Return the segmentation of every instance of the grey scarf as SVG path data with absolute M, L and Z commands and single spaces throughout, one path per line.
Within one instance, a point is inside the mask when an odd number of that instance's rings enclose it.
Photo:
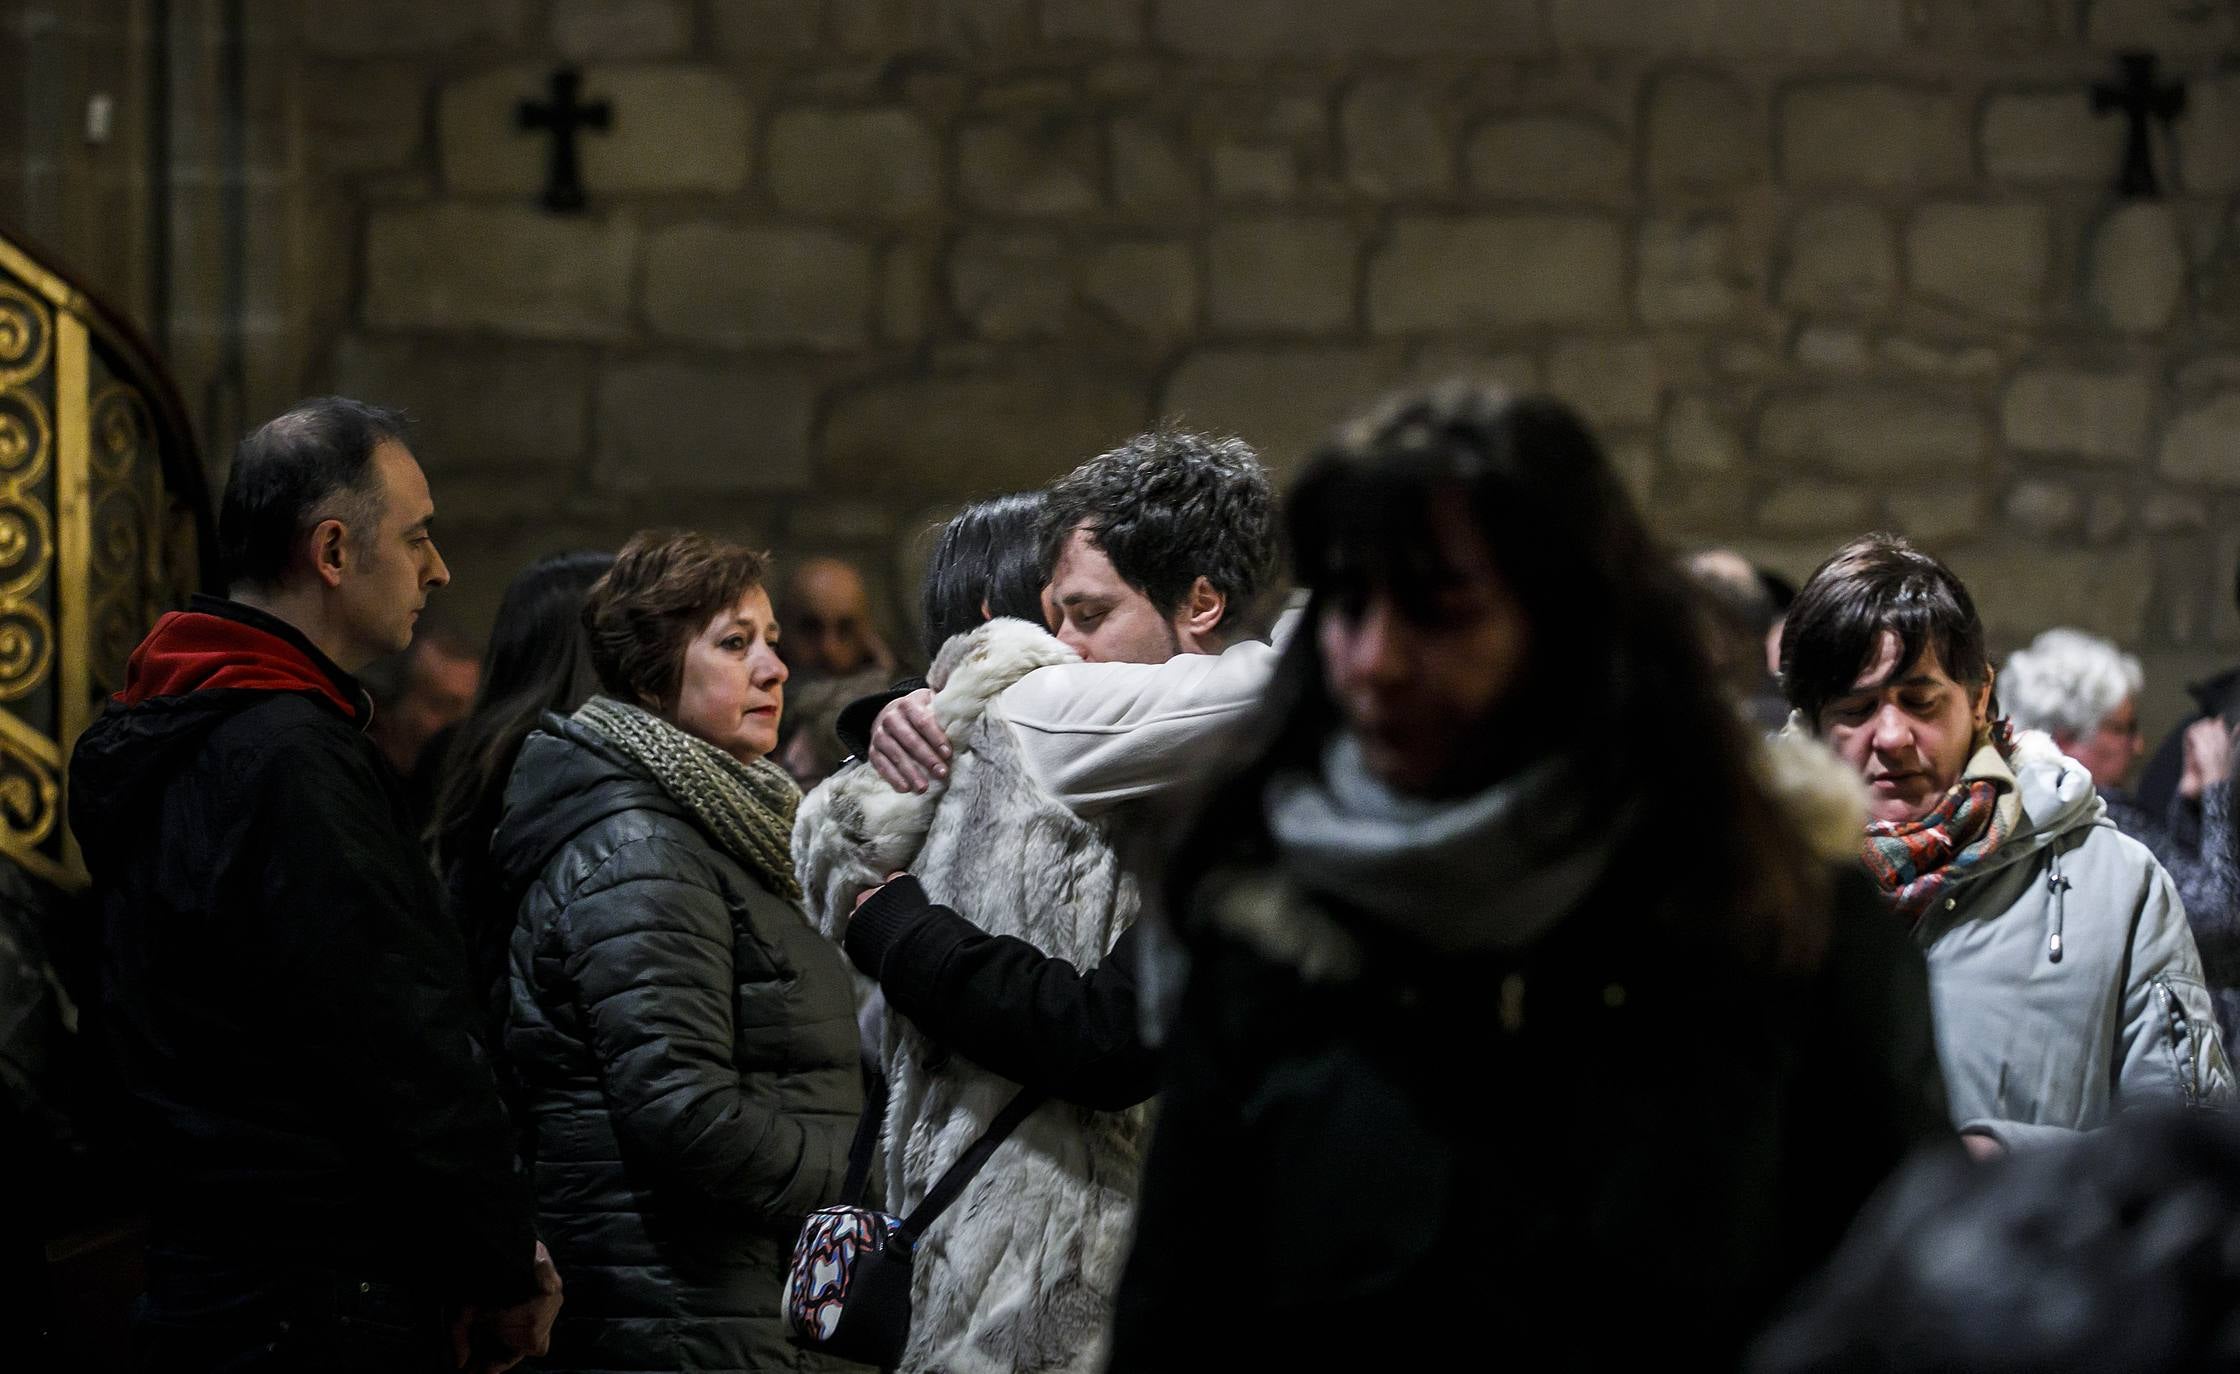
M 1355 737 L 1342 731 L 1325 747 L 1320 773 L 1290 772 L 1272 777 L 1265 794 L 1268 824 L 1288 878 L 1306 892 L 1328 897 L 1445 952 L 1511 951 L 1529 945 L 1575 907 L 1605 871 L 1612 851 L 1612 831 L 1590 814 L 1590 796 L 1559 759 L 1544 761 L 1467 798 L 1433 801 L 1399 795 L 1368 773 Z
M 802 896 L 792 862 L 790 835 L 802 794 L 787 774 L 767 758 L 745 764 L 707 742 L 637 706 L 604 696 L 593 696 L 571 718 L 646 769 L 670 796 L 684 806 L 704 831 L 778 894 L 797 903 Z

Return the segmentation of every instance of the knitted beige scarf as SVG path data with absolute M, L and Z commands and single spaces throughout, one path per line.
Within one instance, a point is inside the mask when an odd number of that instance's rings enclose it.
M 765 757 L 746 764 L 686 731 L 637 706 L 604 696 L 593 696 L 572 718 L 646 769 L 671 797 L 680 803 L 711 837 L 781 896 L 798 904 L 802 894 L 794 872 L 790 837 L 801 794 L 789 775 Z

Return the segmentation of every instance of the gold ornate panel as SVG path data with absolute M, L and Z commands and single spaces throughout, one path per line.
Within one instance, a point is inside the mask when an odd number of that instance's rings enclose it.
M 151 353 L 116 316 L 20 245 L 0 235 L 0 852 L 49 880 L 74 888 L 84 881 L 76 847 L 67 825 L 67 758 L 81 731 L 122 683 L 129 654 L 160 614 L 183 603 L 202 579 L 210 543 L 208 503 L 198 455 L 174 393 Z

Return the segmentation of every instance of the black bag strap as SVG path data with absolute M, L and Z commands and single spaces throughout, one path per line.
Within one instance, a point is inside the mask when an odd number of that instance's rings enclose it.
M 860 1116 L 848 1157 L 848 1167 L 840 1197 L 842 1205 L 860 1208 L 865 1197 L 872 1161 L 882 1132 L 888 1099 L 886 1079 L 867 1063 L 865 1067 L 866 1104 Z
M 904 1243 L 912 1246 L 955 1201 L 1005 1140 L 1047 1097 L 1036 1090 L 1022 1088 L 997 1116 L 979 1139 L 956 1161 L 932 1187 L 917 1208 L 899 1223 L 898 1236 Z

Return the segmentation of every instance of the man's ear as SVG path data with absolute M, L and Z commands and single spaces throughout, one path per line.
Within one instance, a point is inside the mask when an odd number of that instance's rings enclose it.
M 328 588 L 338 587 L 346 568 L 348 531 L 341 521 L 331 518 L 320 522 L 314 527 L 309 536 L 313 569 Z
M 1995 687 L 1997 672 L 1996 668 L 1987 667 L 1985 681 L 1974 704 L 1974 718 L 1980 724 L 1988 723 L 1995 703 Z
M 1177 639 L 1200 646 L 1218 642 L 1227 609 L 1226 596 L 1201 574 L 1193 583 L 1175 620 Z

